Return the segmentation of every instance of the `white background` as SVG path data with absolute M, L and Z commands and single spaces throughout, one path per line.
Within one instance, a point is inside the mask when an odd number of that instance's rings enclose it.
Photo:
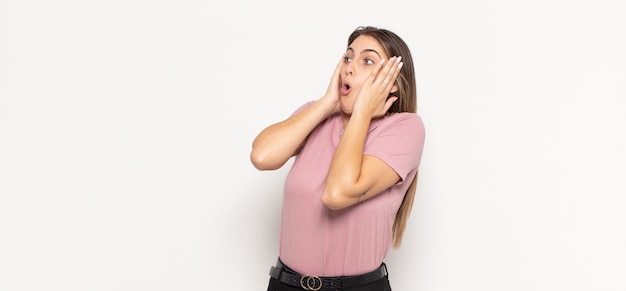
M 551 290 L 626 290 L 626 185 L 626 129 L 626 11 L 623 1 L 327 1 L 158 1 L 136 0 L 86 1 L 1 0 L 0 5 L 0 291 L 35 290 L 266 290 L 269 268 L 277 257 L 282 184 L 288 167 L 272 172 L 257 172 L 248 161 L 251 142 L 261 129 L 288 116 L 300 104 L 321 97 L 352 30 L 360 25 L 375 25 L 393 30 L 408 42 L 414 57 L 419 88 L 418 104 L 427 132 L 417 197 L 402 249 L 391 251 L 387 259 L 393 290 Z

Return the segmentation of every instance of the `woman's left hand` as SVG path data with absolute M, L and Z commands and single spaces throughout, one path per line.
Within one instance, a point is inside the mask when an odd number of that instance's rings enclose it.
M 400 57 L 392 57 L 387 62 L 381 61 L 370 74 L 358 94 L 354 105 L 353 114 L 357 112 L 368 115 L 372 118 L 376 118 L 385 115 L 387 111 L 399 97 L 394 97 L 388 98 L 403 64 Z

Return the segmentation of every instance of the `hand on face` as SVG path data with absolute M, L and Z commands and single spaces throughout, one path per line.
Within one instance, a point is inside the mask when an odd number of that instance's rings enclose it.
M 333 107 L 332 108 L 329 113 L 332 114 L 340 111 L 341 107 L 340 102 L 340 94 L 339 92 L 341 84 L 340 83 L 340 78 L 341 70 L 344 58 L 344 55 L 342 57 L 337 65 L 332 77 L 329 85 L 327 89 L 326 93 L 322 99 L 328 100 L 329 107 Z
M 358 112 L 369 116 L 372 118 L 383 116 L 391 106 L 399 97 L 395 97 L 387 98 L 393 87 L 402 66 L 401 57 L 392 57 L 387 61 L 383 60 L 373 69 L 358 93 L 353 108 L 353 114 Z

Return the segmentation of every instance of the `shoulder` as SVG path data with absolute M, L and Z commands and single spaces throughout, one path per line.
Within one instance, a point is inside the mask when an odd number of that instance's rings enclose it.
M 414 170 L 419 166 L 425 138 L 423 121 L 420 116 L 415 113 L 397 113 L 384 117 L 376 121 L 375 128 L 369 133 L 364 154 L 375 156 L 389 165 L 404 179 Z
M 403 130 L 412 131 L 424 132 L 424 124 L 422 119 L 419 115 L 415 113 L 405 112 L 397 113 L 385 117 L 378 121 L 378 126 L 382 130 L 393 128 L 399 128 Z
M 425 131 L 424 124 L 420 116 L 415 113 L 408 113 L 396 113 L 385 117 L 377 121 L 377 123 L 371 127 L 371 131 L 369 133 L 370 138 L 373 143 L 379 143 L 386 146 L 391 146 L 398 149 L 404 148 L 407 150 L 412 151 L 416 148 L 420 148 L 423 146 L 425 138 Z

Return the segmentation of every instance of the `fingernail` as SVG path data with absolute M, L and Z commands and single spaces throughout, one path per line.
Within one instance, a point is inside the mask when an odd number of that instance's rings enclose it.
M 385 63 L 385 59 L 384 58 L 380 60 L 382 61 L 380 63 L 381 65 Z
M 402 58 L 400 55 L 398 58 L 397 56 L 396 62 L 400 62 Z
M 403 62 L 400 62 L 398 66 L 399 69 L 402 68 L 403 64 Z

